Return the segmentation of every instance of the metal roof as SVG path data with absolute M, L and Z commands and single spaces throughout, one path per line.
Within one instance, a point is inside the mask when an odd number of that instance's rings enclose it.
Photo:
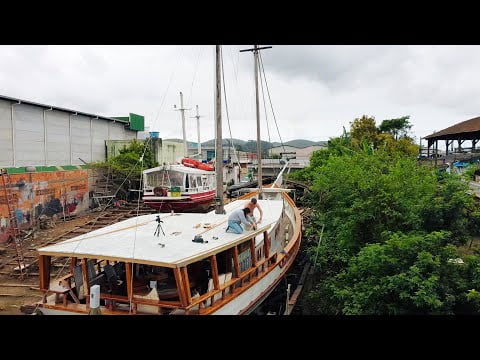
M 130 122 L 124 120 L 107 117 L 95 114 L 88 113 L 80 111 L 68 109 L 60 107 L 49 105 L 34 102 L 16 98 L 8 97 L 9 96 L 0 95 L 0 99 L 15 102 L 22 103 L 30 105 L 38 106 L 44 108 L 61 111 L 68 112 L 80 115 L 107 120 L 115 122 L 119 122 L 127 124 Z
M 445 137 L 449 137 L 449 135 L 463 134 L 467 133 L 480 132 L 480 117 L 476 117 L 456 124 L 452 126 L 434 133 L 423 138 L 428 139 L 432 139 Z

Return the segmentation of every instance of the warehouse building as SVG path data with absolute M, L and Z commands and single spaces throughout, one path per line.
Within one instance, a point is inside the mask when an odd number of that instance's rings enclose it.
M 107 158 L 105 140 L 131 140 L 137 138 L 137 131 L 144 131 L 144 119 L 141 115 L 131 114 L 127 117 L 108 117 L 52 106 L 0 95 L 0 167 L 45 166 L 79 165 L 95 161 L 103 161 Z

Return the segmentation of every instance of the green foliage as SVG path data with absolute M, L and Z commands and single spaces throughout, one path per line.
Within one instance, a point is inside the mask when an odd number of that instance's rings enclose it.
M 127 176 L 131 172 L 133 178 L 139 179 L 143 170 L 159 166 L 154 156 L 153 150 L 149 142 L 140 142 L 134 139 L 129 146 L 119 151 L 119 155 L 116 156 L 109 159 L 105 162 L 95 164 L 96 167 L 107 167 L 123 176 Z M 143 162 L 138 162 L 142 155 L 144 153 Z
M 378 129 L 381 132 L 388 133 L 392 135 L 397 140 L 399 136 L 404 138 L 408 132 L 412 127 L 409 121 L 410 116 L 403 116 L 403 117 L 392 119 L 383 120 Z
M 375 145 L 377 144 L 377 138 L 378 130 L 377 130 L 374 117 L 369 117 L 364 115 L 360 118 L 356 118 L 351 124 L 351 129 L 350 133 L 352 140 L 352 145 L 355 147 L 362 147 L 364 142 Z
M 309 167 L 297 172 L 292 176 L 311 184 L 303 199 L 315 212 L 305 235 L 318 239 L 324 224 L 325 228 L 317 257 L 316 246 L 309 250 L 312 260 L 317 259 L 314 278 L 315 285 L 306 298 L 306 306 L 311 313 L 332 314 L 435 314 L 470 313 L 480 311 L 480 255 L 463 256 L 460 261 L 456 248 L 480 233 L 480 208 L 468 191 L 468 186 L 458 175 L 434 171 L 417 163 L 418 146 L 405 133 L 410 127 L 407 117 L 401 118 L 402 122 L 384 122 L 380 132 L 373 129 L 374 119 L 365 117 L 354 120 L 350 134 L 344 132 L 343 136 L 330 140 L 328 149 L 313 153 Z

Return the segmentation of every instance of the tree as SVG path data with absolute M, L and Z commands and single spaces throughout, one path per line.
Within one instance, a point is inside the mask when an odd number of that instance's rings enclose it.
M 364 115 L 360 118 L 356 118 L 351 124 L 351 128 L 350 133 L 352 141 L 352 145 L 356 147 L 363 147 L 362 143 L 366 142 L 370 145 L 377 146 L 377 137 L 378 131 L 376 126 L 374 117 L 369 117 Z
M 394 136 L 395 140 L 398 140 L 399 136 L 402 137 L 406 136 L 408 132 L 412 126 L 409 121 L 410 116 L 402 116 L 404 117 L 383 120 L 378 129 L 381 133 L 382 132 L 388 133 Z
M 462 280 L 472 275 L 471 270 L 475 262 L 466 265 L 458 260 L 458 256 L 455 247 L 449 244 L 449 232 L 434 232 L 424 235 L 392 234 L 384 244 L 372 244 L 362 248 L 358 255 L 352 258 L 345 272 L 338 275 L 333 285 L 334 297 L 342 303 L 344 314 L 453 314 L 463 307 L 464 312 L 468 301 L 467 295 L 471 292 Z M 477 285 L 480 278 L 478 273 L 473 280 Z M 471 299 L 475 302 L 478 298 L 470 294 Z

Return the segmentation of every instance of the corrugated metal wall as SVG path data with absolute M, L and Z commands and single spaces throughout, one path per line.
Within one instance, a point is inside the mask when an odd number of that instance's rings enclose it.
M 116 122 L 74 114 L 65 111 L 53 110 L 23 103 L 19 104 L 0 99 L 0 166 L 8 167 L 50 165 L 79 165 L 84 164 L 79 158 L 86 162 L 106 160 L 105 140 L 125 140 L 136 139 L 136 131 L 125 129 L 124 123 Z

